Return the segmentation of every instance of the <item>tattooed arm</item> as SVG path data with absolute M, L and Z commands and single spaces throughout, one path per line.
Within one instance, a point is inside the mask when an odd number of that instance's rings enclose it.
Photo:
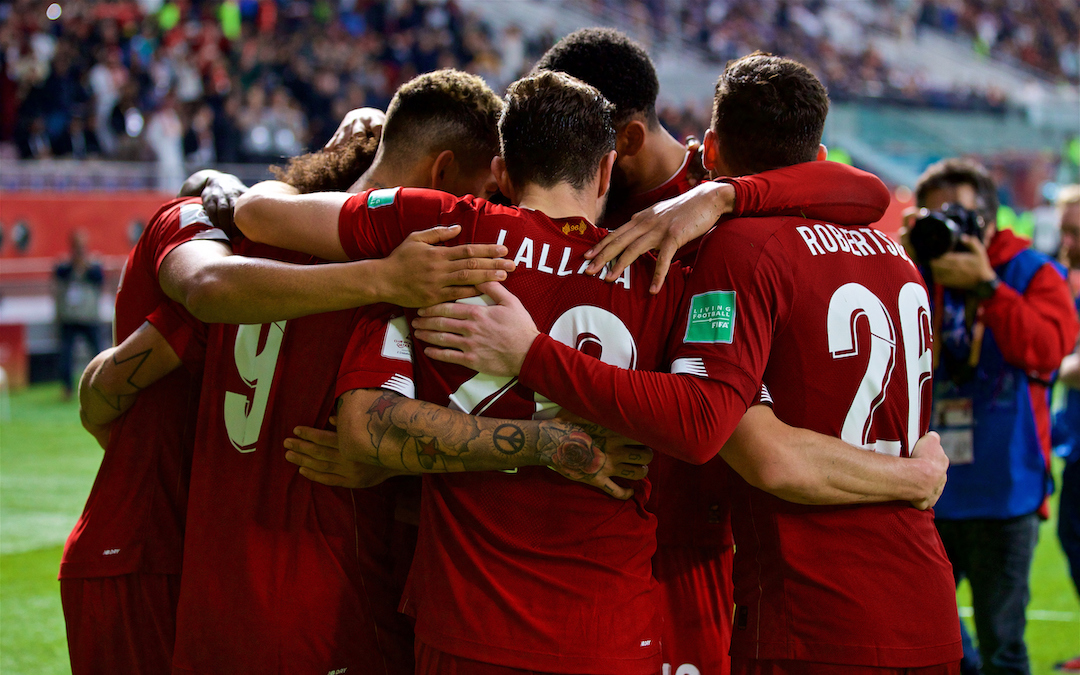
M 92 360 L 82 375 L 79 388 L 80 418 L 84 427 L 95 437 L 103 448 L 107 445 L 109 431 L 113 421 L 131 407 L 140 391 L 181 365 L 180 359 L 161 333 L 150 322 L 145 322 L 120 345 L 103 351 Z
M 438 473 L 511 469 L 523 466 L 549 466 L 568 478 L 592 485 L 617 498 L 628 499 L 634 492 L 611 481 L 614 476 L 637 481 L 645 476 L 652 452 L 597 426 L 560 420 L 516 420 L 476 417 L 437 405 L 407 398 L 386 390 L 359 389 L 348 392 L 339 399 L 338 425 L 340 437 L 330 440 L 326 432 L 301 427 L 296 430 L 302 441 L 292 440 L 285 442 L 290 451 L 326 459 L 326 451 L 316 446 L 339 442 L 341 456 L 348 460 L 381 467 L 392 472 L 411 473 Z M 314 463 L 307 466 L 319 470 Z

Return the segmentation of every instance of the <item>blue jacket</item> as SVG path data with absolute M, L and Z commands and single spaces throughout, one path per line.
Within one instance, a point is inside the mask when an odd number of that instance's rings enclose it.
M 1029 376 L 1026 370 L 1006 363 L 993 333 L 986 329 L 977 367 L 969 380 L 959 385 L 952 381 L 942 365 L 935 373 L 934 397 L 936 402 L 942 398 L 971 398 L 974 424 L 973 433 L 973 462 L 950 466 L 946 487 L 935 508 L 936 516 L 941 519 L 1003 519 L 1029 514 L 1038 510 L 1053 487 L 1038 431 L 1031 393 L 1046 397 L 1046 387 L 1029 387 Z M 1065 270 L 1041 253 L 1026 248 L 994 269 L 1003 283 L 1023 294 L 1037 272 L 1046 265 L 1052 265 L 1064 278 Z M 948 348 L 949 335 L 944 332 L 934 339 L 944 339 Z

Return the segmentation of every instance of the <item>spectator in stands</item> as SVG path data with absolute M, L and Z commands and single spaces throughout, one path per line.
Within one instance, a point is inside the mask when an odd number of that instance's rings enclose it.
M 269 108 L 262 117 L 262 121 L 270 132 L 272 140 L 272 151 L 275 159 L 297 156 L 303 152 L 307 142 L 307 120 L 302 110 L 286 89 L 278 87 L 271 95 Z
M 972 40 L 975 51 L 995 56 L 1040 70 L 1050 75 L 1062 77 L 1075 83 L 1080 76 L 1080 66 L 1076 54 L 1076 46 L 1080 31 L 1080 20 L 1075 10 L 1075 4 L 1068 1 L 1014 0 L 1009 2 L 977 0 L 961 0 L 957 2 L 942 2 L 938 0 L 925 0 L 916 8 L 917 26 L 935 28 L 952 35 L 964 34 Z
M 101 351 L 99 302 L 103 291 L 104 277 L 102 266 L 88 254 L 86 233 L 75 230 L 70 236 L 71 257 L 57 265 L 54 271 L 54 292 L 55 308 L 60 340 L 60 354 L 59 373 L 64 400 L 70 399 L 72 392 L 73 363 L 75 342 L 78 337 L 86 341 L 91 357 Z
M 266 90 L 260 85 L 255 85 L 246 91 L 243 105 L 239 111 L 237 118 L 238 125 L 242 136 L 241 145 L 241 159 L 248 161 L 272 161 L 273 155 L 272 146 L 273 140 L 270 131 L 263 120 L 266 113 Z
M 183 142 L 184 154 L 187 161 L 198 166 L 208 166 L 214 164 L 216 160 L 216 153 L 213 124 L 214 120 L 214 114 L 212 108 L 206 104 L 202 104 L 191 114 L 191 118 L 186 127 Z
M 497 91 L 504 89 L 506 85 L 518 78 L 526 70 L 526 40 L 521 27 L 515 24 L 510 24 L 504 28 L 498 42 L 498 48 L 500 52 L 501 66 L 497 82 L 492 85 Z
M 917 205 L 936 211 L 951 204 L 964 210 L 949 213 L 952 220 L 966 224 L 960 248 L 941 254 L 918 249 L 917 238 L 928 223 L 915 223 L 910 234 L 932 298 L 936 329 L 933 411 L 930 426 L 941 434 L 942 444 L 950 458 L 948 482 L 936 508 L 936 523 L 958 583 L 966 576 L 971 586 L 975 624 L 984 674 L 1030 674 L 1024 632 L 1030 570 L 1040 519 L 1047 517 L 1047 497 L 1051 491 L 1048 384 L 1051 374 L 1075 344 L 1080 327 L 1062 268 L 1009 231 L 996 229 L 998 197 L 987 170 L 970 160 L 949 159 L 930 166 L 916 184 Z
M 1065 459 L 1065 467 L 1062 473 L 1058 520 L 1058 536 L 1068 561 L 1071 577 L 1076 588 L 1080 592 L 1080 376 L 1080 343 L 1075 350 L 1062 360 L 1059 375 L 1060 380 L 1067 389 L 1065 407 L 1055 415 L 1053 433 L 1054 451 Z M 1076 299 L 1077 310 L 1080 311 L 1080 185 L 1073 185 L 1061 190 L 1057 200 L 1060 211 L 1061 259 L 1069 268 L 1075 282 L 1071 289 Z M 1067 673 L 1080 673 L 1080 656 L 1056 665 L 1057 670 Z
M 145 121 L 139 96 L 139 88 L 137 82 L 127 80 L 122 87 L 120 95 L 109 114 L 107 125 L 112 146 L 104 146 L 111 157 L 128 161 L 144 159 L 144 151 L 142 135 L 145 127 Z M 104 139 L 99 133 L 99 140 Z
M 242 108 L 242 102 L 240 93 L 234 91 L 227 96 L 221 105 L 216 108 L 212 124 L 217 162 L 232 163 L 240 161 L 242 140 L 240 125 L 240 116 Z
M 52 140 L 55 157 L 69 157 L 75 159 L 85 159 L 99 156 L 102 150 L 93 123 L 89 123 L 79 112 L 75 112 L 62 133 Z
M 89 71 L 89 83 L 94 95 L 96 116 L 99 125 L 96 131 L 107 152 L 112 153 L 116 150 L 116 133 L 115 126 L 109 123 L 115 107 L 119 104 L 121 95 L 129 78 L 129 72 L 122 62 L 119 46 L 110 49 L 100 48 L 95 59 L 96 63 Z
M 549 29 L 533 28 L 524 35 L 512 26 L 497 35 L 482 21 L 453 3 L 375 0 L 337 5 L 307 1 L 240 3 L 237 25 L 225 29 L 225 19 L 204 2 L 170 4 L 158 15 L 158 3 L 92 1 L 64 7 L 62 17 L 50 23 L 33 3 L 17 2 L 1 28 L 5 78 L 0 83 L 13 97 L 1 97 L 7 127 L 21 119 L 24 137 L 30 120 L 42 115 L 50 137 L 61 133 L 68 119 L 66 101 L 73 99 L 92 108 L 96 134 L 106 157 L 134 160 L 147 154 L 146 142 L 122 123 L 155 109 L 167 92 L 173 90 L 182 106 L 207 101 L 213 109 L 216 153 L 220 162 L 238 159 L 236 126 L 251 89 L 287 88 L 310 134 L 288 129 L 303 147 L 307 138 L 325 136 L 342 113 L 363 106 L 385 107 L 397 85 L 420 71 L 451 66 L 482 75 L 497 88 L 522 74 L 555 40 Z M 818 73 L 834 100 L 860 99 L 887 100 L 942 107 L 1005 110 L 1006 95 L 988 86 L 975 90 L 937 90 L 908 65 L 880 58 L 868 45 L 864 23 L 898 33 L 897 21 L 913 20 L 899 4 L 886 2 L 874 12 L 858 12 L 863 3 L 793 2 L 789 0 L 597 0 L 592 8 L 607 20 L 636 26 L 656 43 L 678 37 L 721 63 L 759 48 L 798 59 Z M 989 53 L 1020 60 L 1077 82 L 1080 59 L 1076 53 L 1078 23 L 1069 0 L 954 0 L 928 0 L 912 5 L 923 25 L 970 34 L 982 42 L 995 41 Z M 248 148 L 240 159 L 263 162 L 293 152 L 274 149 L 274 138 L 260 133 L 260 148 Z M 241 95 L 240 110 L 226 109 L 230 95 Z M 694 125 L 693 134 L 707 126 L 707 117 Z
M 53 156 L 51 140 L 48 135 L 44 117 L 36 116 L 30 121 L 26 131 L 18 136 L 19 155 L 23 159 L 47 159 Z
M 46 122 L 50 136 L 55 138 L 63 134 L 73 113 L 81 110 L 90 102 L 91 94 L 83 82 L 82 75 L 76 63 L 77 57 L 76 46 L 70 41 L 65 40 L 58 42 L 55 56 L 53 60 L 51 72 L 42 85 L 45 96 L 45 108 Z M 56 155 L 62 154 L 57 150 Z
M 156 111 L 151 115 L 146 125 L 145 138 L 147 144 L 156 158 L 158 187 L 163 192 L 175 193 L 183 183 L 186 176 L 183 163 L 183 141 L 184 131 L 177 109 L 174 95 L 170 92 L 163 100 Z

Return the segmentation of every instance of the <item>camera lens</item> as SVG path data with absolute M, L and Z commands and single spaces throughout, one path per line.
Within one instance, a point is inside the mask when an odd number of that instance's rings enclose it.
M 925 209 L 920 209 L 918 217 L 912 226 L 909 236 L 918 261 L 923 264 L 935 259 L 954 249 L 959 240 L 959 233 L 954 222 L 942 213 Z

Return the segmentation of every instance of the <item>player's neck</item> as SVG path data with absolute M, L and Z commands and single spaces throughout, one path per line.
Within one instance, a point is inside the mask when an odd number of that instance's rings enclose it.
M 634 157 L 638 160 L 635 167 L 637 176 L 630 187 L 634 194 L 644 194 L 664 184 L 681 168 L 686 156 L 686 146 L 661 126 L 647 135 L 643 149 Z
M 369 168 L 354 184 L 348 192 L 362 192 L 370 189 L 403 186 L 411 187 L 426 186 L 426 183 L 419 179 L 420 172 L 415 176 L 383 160 L 381 155 L 377 155 Z
M 549 188 L 544 188 L 535 184 L 527 185 L 519 191 L 517 206 L 538 211 L 552 219 L 575 218 L 584 218 L 590 222 L 596 223 L 600 214 L 601 205 L 600 200 L 596 198 L 596 184 L 590 184 L 580 190 L 567 183 L 561 183 Z

